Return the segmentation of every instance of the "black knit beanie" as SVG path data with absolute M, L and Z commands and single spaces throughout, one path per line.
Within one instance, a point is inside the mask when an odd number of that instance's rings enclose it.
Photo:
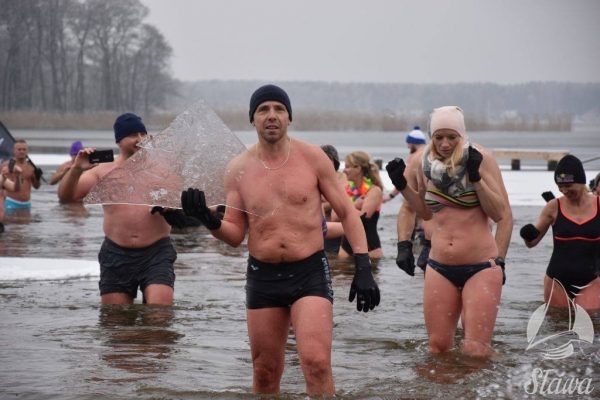
M 559 161 L 555 170 L 555 183 L 560 184 L 570 184 L 575 183 L 586 184 L 586 177 L 584 169 L 582 164 L 580 160 L 576 157 L 572 155 L 566 155 Z
M 125 137 L 135 133 L 143 132 L 147 133 L 147 130 L 140 117 L 132 113 L 126 113 L 119 116 L 116 120 L 114 124 L 114 128 L 115 140 L 117 143 Z
M 253 122 L 253 116 L 255 112 L 259 105 L 267 101 L 276 101 L 282 103 L 286 108 L 288 112 L 290 121 L 292 121 L 292 110 L 290 100 L 286 92 L 282 89 L 277 86 L 273 85 L 266 85 L 259 88 L 255 91 L 251 97 L 250 102 L 250 108 L 249 112 L 250 122 Z

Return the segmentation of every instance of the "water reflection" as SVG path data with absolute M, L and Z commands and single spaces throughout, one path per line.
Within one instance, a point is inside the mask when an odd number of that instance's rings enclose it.
M 147 306 L 135 305 L 104 306 L 100 308 L 98 325 L 101 329 L 102 341 L 102 347 L 100 351 L 100 357 L 111 367 L 137 374 L 153 374 L 166 372 L 169 368 L 170 364 L 168 360 L 178 340 L 185 336 L 171 329 L 174 316 L 171 308 Z
M 71 223 L 77 225 L 81 225 L 83 224 L 81 219 L 89 217 L 89 212 L 83 204 L 82 202 L 59 202 L 59 207 L 61 211 L 64 222 Z

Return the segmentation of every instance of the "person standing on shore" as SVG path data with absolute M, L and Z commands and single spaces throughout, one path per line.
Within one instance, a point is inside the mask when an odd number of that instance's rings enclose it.
M 463 112 L 459 107 L 449 106 L 435 109 L 431 117 L 432 142 L 424 153 L 418 171 L 416 188 L 409 186 L 406 178 L 404 161 L 398 158 L 389 163 L 386 168 L 392 182 L 412 208 L 425 220 L 433 219 L 435 228 L 425 276 L 424 297 L 424 315 L 429 338 L 429 349 L 432 354 L 450 351 L 454 346 L 454 338 L 461 313 L 465 336 L 461 346 L 462 353 L 472 356 L 488 356 L 492 354 L 491 341 L 499 306 L 504 274 L 498 246 L 490 228 L 490 219 L 496 222 L 501 220 L 510 206 L 503 195 L 505 191 L 499 167 L 489 152 L 480 145 L 472 144 L 466 134 Z
M 225 178 L 226 200 L 226 212 L 222 222 L 207 209 L 204 191 L 190 188 L 182 193 L 182 206 L 186 215 L 196 218 L 217 238 L 236 248 L 243 242 L 248 231 L 247 245 L 249 252 L 246 283 L 246 302 L 247 324 L 253 367 L 253 393 L 279 393 L 281 377 L 284 369 L 287 338 L 291 326 L 294 330 L 300 364 L 306 381 L 306 392 L 310 395 L 336 395 L 331 366 L 331 355 L 333 328 L 333 294 L 327 258 L 323 250 L 322 210 L 321 195 L 328 201 L 342 222 L 347 237 L 355 251 L 356 272 L 350 290 L 350 302 L 357 298 L 357 310 L 367 312 L 379 304 L 379 289 L 372 274 L 365 233 L 358 215 L 339 182 L 329 158 L 319 147 L 290 137 L 287 130 L 292 120 L 292 108 L 287 92 L 273 84 L 259 87 L 251 96 L 249 118 L 257 133 L 258 143 L 231 161 L 227 169 L 232 172 Z M 261 216 L 261 210 L 270 215 L 263 218 L 240 210 L 251 210 Z
M 173 302 L 175 275 L 173 265 L 177 256 L 170 237 L 171 225 L 181 225 L 183 214 L 178 211 L 166 211 L 156 208 L 151 210 L 149 206 L 122 204 L 103 205 L 105 238 L 98 256 L 101 272 L 99 286 L 102 304 L 131 304 L 137 296 L 138 286 L 142 292 L 146 304 L 170 306 Z M 113 162 L 94 164 L 89 163 L 89 155 L 95 152 L 95 148 L 84 148 L 78 152 L 71 167 L 64 176 L 58 188 L 59 200 L 71 202 L 83 199 L 96 183 L 108 173 L 122 164 L 139 150 L 138 144 L 147 136 L 147 131 L 140 117 L 130 112 L 117 117 L 114 126 L 115 140 L 121 153 Z M 162 215 L 155 215 L 156 210 Z
M 83 148 L 81 141 L 76 141 L 72 143 L 69 153 L 71 159 L 62 164 L 56 171 L 50 179 L 49 184 L 52 185 L 58 184 L 67 172 L 72 166 L 77 155 Z

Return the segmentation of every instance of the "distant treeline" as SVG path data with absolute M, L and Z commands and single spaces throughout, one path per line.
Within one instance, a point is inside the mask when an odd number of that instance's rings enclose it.
M 179 113 L 202 97 L 232 129 L 250 129 L 247 112 L 249 99 L 254 90 L 265 83 L 275 83 L 284 88 L 290 96 L 294 112 L 294 128 L 301 130 L 362 130 L 405 131 L 415 125 L 426 126 L 429 114 L 434 108 L 446 105 L 457 105 L 463 108 L 470 130 L 570 130 L 573 118 L 600 124 L 600 83 L 587 84 L 550 82 L 534 82 L 516 85 L 501 85 L 488 83 L 432 84 L 400 84 L 315 82 L 209 81 L 181 82 L 174 79 L 169 71 L 173 51 L 161 33 L 153 26 L 144 22 L 149 10 L 138 0 L 0 0 L 0 120 L 12 128 L 73 129 L 106 129 L 111 127 L 115 116 L 127 111 L 136 112 L 156 128 L 164 127 Z
M 147 113 L 156 108 L 166 108 L 166 94 L 175 92 L 175 84 L 168 71 L 172 50 L 161 33 L 154 26 L 142 22 L 148 13 L 148 9 L 138 0 L 0 0 L 0 111 L 17 110 L 38 110 L 65 113 L 91 111 L 141 110 Z
M 400 131 L 405 132 L 411 130 L 414 125 L 420 125 L 423 131 L 427 130 L 428 116 L 424 114 L 414 115 L 379 113 L 364 113 L 307 109 L 293 109 L 293 130 L 325 131 Z M 55 113 L 27 111 L 0 112 L 0 120 L 10 129 L 62 129 L 85 130 L 111 130 L 118 113 L 112 112 L 74 113 Z M 489 130 L 512 131 L 570 131 L 572 127 L 572 116 L 563 114 L 543 115 L 506 115 L 501 118 L 492 120 L 482 117 L 466 115 L 466 126 L 469 131 L 485 131 Z M 249 122 L 248 110 L 240 108 L 215 109 L 215 111 L 227 126 L 234 131 L 254 129 Z M 150 114 L 140 114 L 148 129 L 156 133 L 167 127 L 178 114 L 171 112 L 155 112 Z

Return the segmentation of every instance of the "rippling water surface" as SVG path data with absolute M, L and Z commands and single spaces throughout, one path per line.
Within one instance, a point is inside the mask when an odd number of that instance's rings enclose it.
M 2 280 L 2 267 L 0 263 L 0 398 L 109 398 L 130 397 L 153 398 L 251 398 L 252 369 L 245 320 L 244 295 L 246 248 L 233 249 L 213 238 L 202 228 L 172 235 L 178 254 L 176 265 L 175 306 L 166 309 L 140 305 L 140 297 L 134 305 L 101 307 L 96 276 L 54 280 Z M 576 353 L 563 360 L 543 360 L 542 348 L 527 351 L 527 326 L 530 316 L 543 302 L 543 275 L 553 246 L 549 234 L 535 249 L 526 249 L 518 234 L 519 227 L 538 218 L 541 206 L 514 206 L 515 226 L 507 260 L 507 282 L 504 288 L 493 343 L 497 355 L 487 361 L 464 357 L 456 351 L 436 356 L 429 355 L 422 311 L 423 274 L 410 277 L 396 267 L 396 218 L 399 200 L 384 204 L 379 226 L 385 257 L 376 264 L 375 273 L 382 295 L 382 304 L 372 312 L 359 314 L 347 299 L 354 265 L 330 258 L 335 293 L 334 310 L 333 370 L 338 396 L 344 398 L 466 398 L 540 398 L 539 394 L 529 395 L 523 387 L 537 369 L 547 371 L 555 386 L 570 379 L 589 379 L 595 390 L 587 395 L 549 395 L 549 399 L 600 397 L 600 314 L 591 312 L 595 335 L 593 344 L 576 344 Z M 100 207 L 57 203 L 56 187 L 44 186 L 33 194 L 33 209 L 29 212 L 17 212 L 7 215 L 5 233 L 0 236 L 0 257 L 30 257 L 95 260 L 102 240 L 102 211 Z M 294 337 L 289 335 L 281 398 L 304 398 L 304 382 L 296 353 Z M 567 329 L 568 313 L 551 309 L 542 331 L 548 334 Z M 456 339 L 458 344 L 464 334 L 459 328 Z

